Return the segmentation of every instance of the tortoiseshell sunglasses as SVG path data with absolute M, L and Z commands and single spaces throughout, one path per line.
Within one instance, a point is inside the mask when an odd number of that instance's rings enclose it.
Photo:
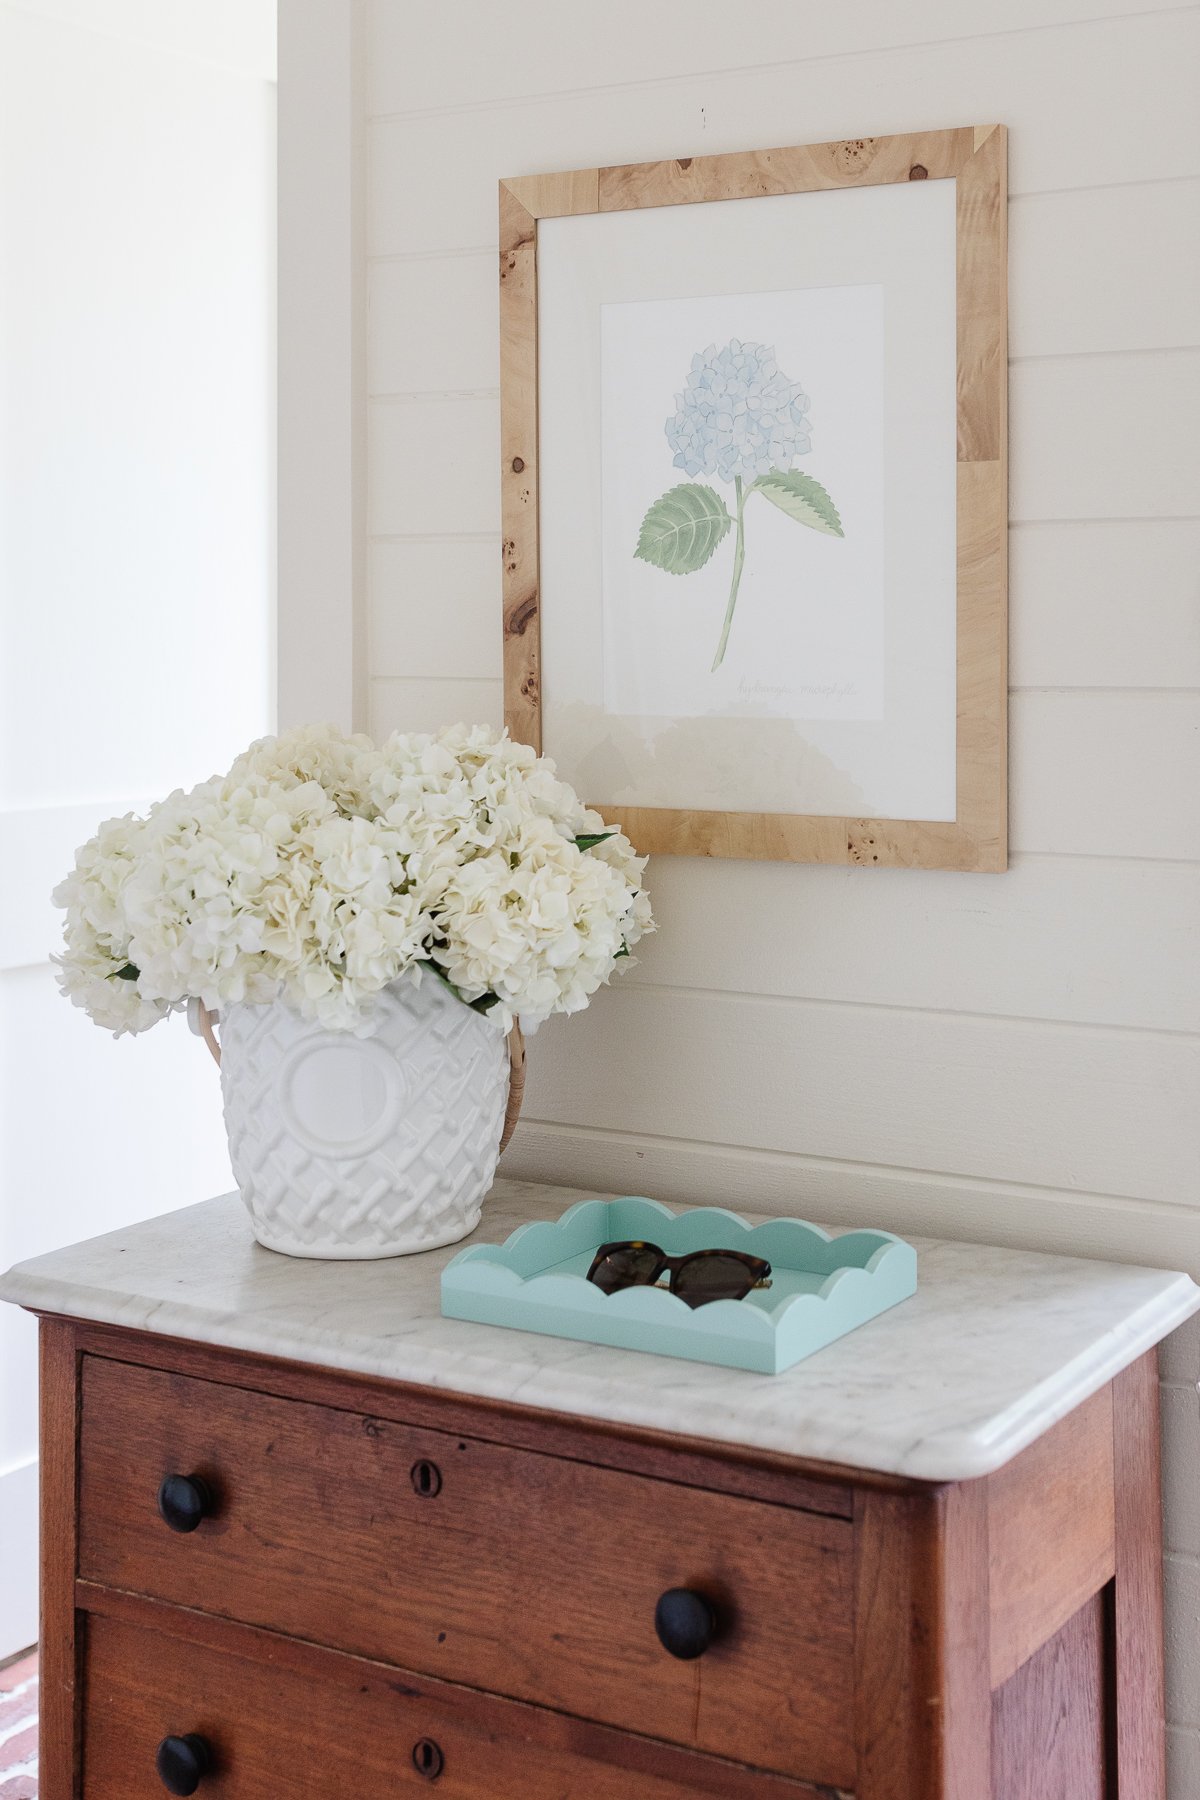
M 674 1258 L 653 1243 L 633 1240 L 604 1244 L 597 1251 L 586 1278 L 609 1294 L 631 1286 L 659 1285 L 663 1272 L 668 1272 L 668 1290 L 693 1308 L 721 1299 L 742 1299 L 753 1289 L 770 1287 L 771 1263 L 744 1253 L 721 1249 L 702 1249 Z

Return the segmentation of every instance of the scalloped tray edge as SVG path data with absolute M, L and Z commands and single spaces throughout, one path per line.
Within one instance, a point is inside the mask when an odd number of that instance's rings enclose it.
M 755 1225 L 724 1208 L 694 1208 L 677 1214 L 658 1201 L 632 1197 L 575 1202 L 557 1221 L 533 1221 L 520 1226 L 501 1244 L 472 1244 L 455 1255 L 441 1277 L 441 1311 L 446 1317 L 776 1374 L 913 1295 L 917 1285 L 917 1256 L 913 1246 L 885 1231 L 856 1230 L 836 1237 L 799 1219 L 771 1219 Z M 715 1246 L 744 1249 L 766 1256 L 777 1269 L 796 1269 L 824 1277 L 818 1291 L 788 1296 L 772 1309 L 721 1300 L 693 1310 L 664 1289 L 632 1288 L 607 1296 L 580 1274 L 545 1271 L 606 1241 L 650 1237 L 672 1255 Z

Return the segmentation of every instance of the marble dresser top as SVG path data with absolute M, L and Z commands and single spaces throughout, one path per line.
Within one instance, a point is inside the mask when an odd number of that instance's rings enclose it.
M 957 1480 L 986 1474 L 1004 1463 L 1200 1308 L 1200 1291 L 1187 1275 L 971 1244 L 916 1239 L 921 1265 L 917 1296 L 780 1375 L 767 1376 L 444 1319 L 439 1310 L 439 1271 L 461 1245 L 417 1256 L 365 1263 L 294 1260 L 258 1247 L 239 1197 L 229 1195 L 26 1262 L 0 1279 L 0 1297 L 34 1309 L 612 1422 L 931 1480 Z M 487 1201 L 477 1239 L 498 1242 L 526 1219 L 557 1217 L 581 1192 L 501 1179 Z

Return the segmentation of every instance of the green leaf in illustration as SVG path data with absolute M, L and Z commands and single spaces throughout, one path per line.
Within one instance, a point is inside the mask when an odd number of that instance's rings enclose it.
M 698 570 L 707 562 L 734 523 L 719 494 L 703 484 L 682 484 L 670 490 L 651 506 L 642 523 L 635 556 L 669 573 L 684 574 Z
M 812 477 L 797 470 L 785 471 L 773 470 L 755 480 L 750 492 L 758 491 L 791 518 L 824 534 L 843 537 L 843 528 L 835 505 L 822 485 Z

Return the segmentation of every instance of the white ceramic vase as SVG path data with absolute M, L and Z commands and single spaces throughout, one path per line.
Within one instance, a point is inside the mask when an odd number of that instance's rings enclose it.
M 508 1096 L 509 1062 L 504 1034 L 428 975 L 419 984 L 407 979 L 378 995 L 369 1036 L 325 1029 L 283 1004 L 229 1006 L 220 1016 L 221 1084 L 233 1171 L 260 1244 L 292 1256 L 333 1259 L 378 1258 L 424 1251 L 459 1240 L 475 1228 L 496 1167 Z

